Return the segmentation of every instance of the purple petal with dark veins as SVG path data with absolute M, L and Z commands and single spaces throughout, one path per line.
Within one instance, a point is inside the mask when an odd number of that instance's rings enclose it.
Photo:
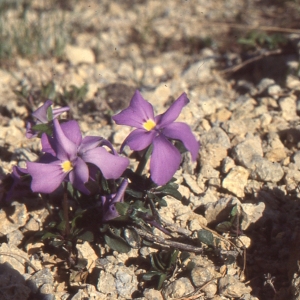
M 81 156 L 84 161 L 87 162 L 91 163 L 97 166 L 101 171 L 103 175 L 106 179 L 116 179 L 120 177 L 129 164 L 129 160 L 126 158 L 119 156 L 111 154 L 105 149 L 102 147 L 97 147 L 86 152 Z
M 179 140 L 183 143 L 185 147 L 191 154 L 193 160 L 195 161 L 197 158 L 200 146 L 192 132 L 189 126 L 185 123 L 180 122 L 176 122 L 170 124 L 163 128 L 162 133 L 169 138 Z
M 163 127 L 175 121 L 178 117 L 182 109 L 189 101 L 189 100 L 187 97 L 186 93 L 183 93 L 169 108 L 166 112 L 160 115 L 156 116 L 155 120 L 158 129 Z
M 62 161 L 75 159 L 77 155 L 77 145 L 66 137 L 57 119 L 53 119 L 54 128 L 53 133 L 55 150 L 57 157 Z M 75 127 L 77 127 L 76 124 Z
M 73 170 L 69 173 L 69 177 L 70 181 L 75 188 L 80 191 L 86 194 L 90 194 L 90 191 L 86 188 L 84 184 L 88 181 L 89 177 L 89 172 L 87 164 L 79 157 L 78 157 L 76 161 L 76 164 Z
M 63 172 L 61 165 L 61 161 L 57 161 L 51 164 L 47 164 L 31 162 L 27 162 L 27 168 L 28 172 L 32 177 L 31 188 L 33 192 L 50 193 L 57 189 L 60 185 L 68 173 Z
M 143 98 L 139 91 L 137 90 L 133 96 L 130 103 L 129 107 L 125 109 L 118 114 L 112 117 L 112 118 L 117 124 L 130 126 L 138 128 L 143 128 L 143 123 L 150 119 L 154 120 L 154 114 L 152 105 L 147 101 L 143 99 Z
M 162 135 L 159 135 L 154 139 L 153 144 L 153 150 L 150 162 L 150 168 L 151 178 L 155 183 L 159 185 L 163 185 L 167 183 L 173 176 L 179 167 L 181 161 L 181 157 L 180 153 L 175 146 Z
M 157 134 L 157 132 L 153 130 L 149 131 L 147 131 L 143 129 L 136 129 L 130 133 L 124 141 L 121 147 L 121 152 L 122 152 L 125 146 L 129 146 L 131 150 L 139 151 L 144 149 L 150 145 Z
M 48 108 L 54 103 L 50 100 L 47 100 L 44 104 L 32 113 L 32 117 L 33 116 L 38 119 L 41 123 L 48 123 L 47 112 Z
M 82 136 L 79 125 L 78 124 L 75 120 L 71 120 L 71 121 L 64 122 L 60 124 L 62 130 L 65 136 L 71 141 L 78 147 L 80 144 L 82 140 Z

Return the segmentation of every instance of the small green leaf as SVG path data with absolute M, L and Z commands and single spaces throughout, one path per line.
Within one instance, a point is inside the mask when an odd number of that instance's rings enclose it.
M 233 217 L 237 215 L 238 211 L 238 206 L 236 205 L 234 205 L 231 211 L 230 215 Z
M 84 233 L 80 234 L 77 238 L 83 241 L 92 242 L 94 240 L 94 236 L 92 232 L 90 231 L 85 231 Z
M 48 238 L 58 238 L 61 236 L 58 234 L 56 234 L 49 232 L 45 233 L 41 238 L 41 240 L 44 240 Z
M 158 189 L 156 189 L 155 193 L 158 194 L 165 195 L 169 195 L 173 197 L 178 200 L 180 200 L 182 199 L 182 195 L 181 194 L 177 189 L 178 186 L 176 187 L 175 188 L 173 183 L 169 184 L 166 184 L 168 185 L 162 187 Z
M 121 217 L 122 216 L 127 216 L 128 212 L 128 210 L 130 206 L 128 203 L 123 202 L 119 202 L 115 204 L 115 206 L 117 210 Z
M 197 232 L 197 233 L 199 241 L 209 246 L 214 246 L 214 239 L 213 235 L 210 231 L 203 229 L 202 229 Z
M 105 241 L 110 248 L 121 253 L 125 253 L 129 252 L 131 248 L 125 240 L 115 235 L 105 235 L 104 237 Z
M 148 272 L 147 272 L 142 275 L 142 280 L 145 281 L 150 281 L 154 279 L 156 277 L 161 275 L 161 272 L 152 270 Z
M 53 119 L 53 111 L 51 106 L 49 106 L 47 110 L 47 118 L 48 122 L 52 121 Z
M 169 266 L 170 267 L 176 264 L 177 258 L 178 258 L 179 250 L 177 249 L 175 250 L 174 250 L 172 254 L 171 254 Z
M 35 131 L 37 131 L 48 134 L 52 134 L 52 130 L 50 125 L 48 124 L 35 124 L 37 125 L 33 125 L 32 128 Z
M 219 223 L 216 227 L 216 229 L 217 231 L 222 233 L 229 232 L 232 226 L 232 223 L 228 221 L 224 221 L 226 222 Z
M 165 271 L 166 266 L 166 262 L 165 264 L 159 257 L 159 253 L 157 256 L 157 253 L 151 253 L 150 256 L 150 261 L 153 268 L 158 271 Z
M 165 274 L 161 274 L 159 277 L 158 286 L 157 284 L 157 289 L 160 290 L 162 288 L 163 284 L 167 277 L 167 275 Z
M 132 228 L 125 228 L 124 231 L 124 236 L 127 242 L 131 247 L 136 249 L 140 247 L 141 241 L 141 239 L 137 232 Z
M 129 188 L 126 189 L 126 194 L 127 194 L 135 198 L 141 199 L 142 197 L 143 199 L 143 193 L 139 191 L 134 190 Z

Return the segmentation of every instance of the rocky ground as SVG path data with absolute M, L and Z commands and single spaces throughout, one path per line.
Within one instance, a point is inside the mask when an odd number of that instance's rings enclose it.
M 300 222 L 299 205 L 300 157 L 300 110 L 299 49 L 300 33 L 285 33 L 286 45 L 269 51 L 257 44 L 252 52 L 244 52 L 234 37 L 252 26 L 271 26 L 295 28 L 296 12 L 299 7 L 297 1 L 270 4 L 266 1 L 191 1 L 171 0 L 162 5 L 160 1 L 103 1 L 100 6 L 95 0 L 85 4 L 66 1 L 70 7 L 63 8 L 68 25 L 83 22 L 60 58 L 32 59 L 17 57 L 12 61 L 3 64 L 0 70 L 0 128 L 1 180 L 5 178 L 15 164 L 24 165 L 26 160 L 36 160 L 39 147 L 39 140 L 26 140 L 24 133 L 30 105 L 40 105 L 50 82 L 55 84 L 54 94 L 70 90 L 72 85 L 79 88 L 87 84 L 88 90 L 82 102 L 74 93 L 67 94 L 73 117 L 78 120 L 82 131 L 87 135 L 100 135 L 111 140 L 117 148 L 131 130 L 113 124 L 108 116 L 127 106 L 135 90 L 139 89 L 143 95 L 155 108 L 156 112 L 162 112 L 185 90 L 191 102 L 184 109 L 179 119 L 188 123 L 202 145 L 197 163 L 193 164 L 184 156 L 182 167 L 175 175 L 180 191 L 184 197 L 182 202 L 167 196 L 168 207 L 161 208 L 160 212 L 166 223 L 173 224 L 188 236 L 195 238 L 197 230 L 208 229 L 218 241 L 211 254 L 191 254 L 189 260 L 195 267 L 190 271 L 184 269 L 184 262 L 160 291 L 141 283 L 139 279 L 145 268 L 139 261 L 158 249 L 146 247 L 131 250 L 127 255 L 114 252 L 102 245 L 83 243 L 77 245 L 78 253 L 89 261 L 85 276 L 75 281 L 72 290 L 58 275 L 58 255 L 47 252 L 42 243 L 33 241 L 32 234 L 43 229 L 48 212 L 43 205 L 29 206 L 22 202 L 14 201 L 11 206 L 0 209 L 0 270 L 0 299 L 143 299 L 147 300 L 164 299 L 299 299 Z M 223 234 L 218 231 L 218 224 L 230 221 L 230 214 L 235 206 L 237 210 L 235 223 Z M 41 2 L 34 2 L 28 17 L 34 19 Z M 245 27 L 241 29 L 226 25 L 237 21 Z M 258 57 L 251 63 L 243 65 L 242 61 Z

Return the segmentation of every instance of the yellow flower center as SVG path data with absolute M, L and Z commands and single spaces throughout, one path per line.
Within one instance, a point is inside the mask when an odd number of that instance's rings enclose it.
M 147 120 L 147 121 L 143 123 L 143 127 L 148 131 L 152 130 L 156 125 L 156 123 L 152 120 L 151 119 Z
M 66 173 L 72 170 L 73 169 L 73 165 L 72 165 L 71 161 L 64 161 L 61 165 L 64 172 Z

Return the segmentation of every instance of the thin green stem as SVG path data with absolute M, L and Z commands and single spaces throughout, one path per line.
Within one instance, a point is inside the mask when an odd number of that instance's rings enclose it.
M 69 236 L 70 232 L 69 219 L 69 208 L 68 201 L 67 186 L 67 182 L 64 182 L 64 186 L 63 203 L 63 210 L 65 225 L 65 236 Z

